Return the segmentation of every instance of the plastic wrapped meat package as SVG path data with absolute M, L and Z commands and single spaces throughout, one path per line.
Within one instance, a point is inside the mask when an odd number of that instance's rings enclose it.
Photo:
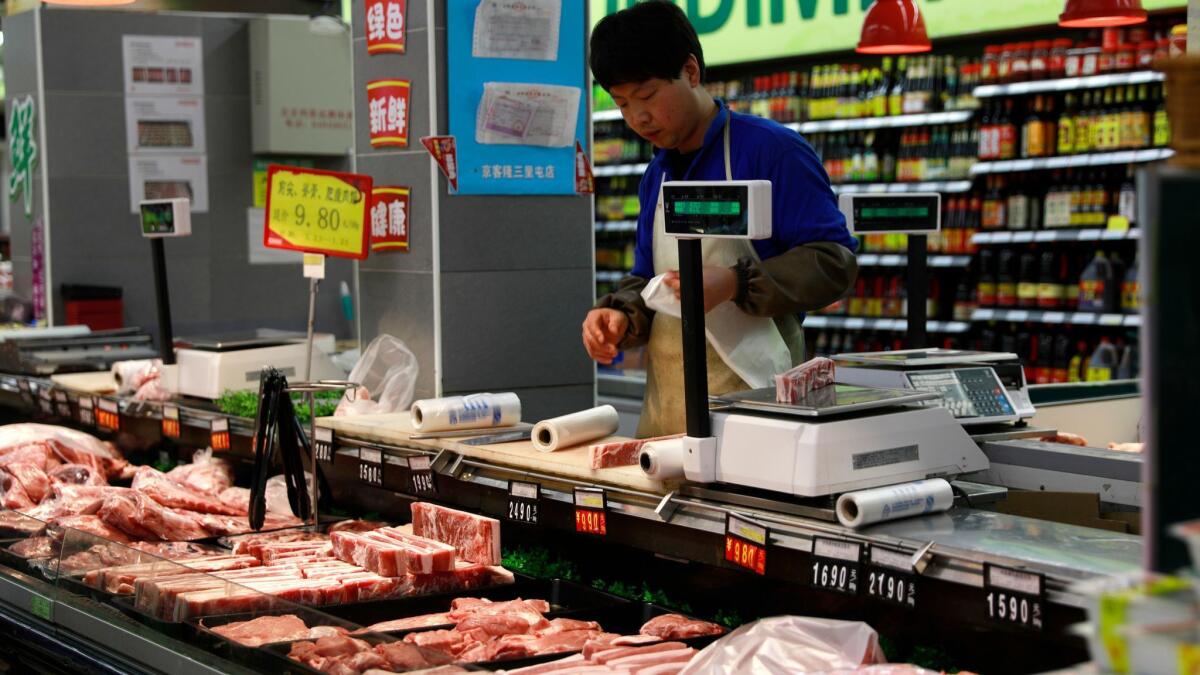
M 861 667 L 885 662 L 885 657 L 879 645 L 877 633 L 867 623 L 789 616 L 761 619 L 743 626 L 705 648 L 681 671 L 679 675 L 765 675 L 779 673 L 827 673 L 857 670 Z

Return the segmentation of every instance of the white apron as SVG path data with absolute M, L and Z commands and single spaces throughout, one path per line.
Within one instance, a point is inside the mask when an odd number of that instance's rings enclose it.
M 642 291 L 648 307 L 656 311 L 647 347 L 648 365 L 646 390 L 637 435 L 643 437 L 682 433 L 686 429 L 680 304 L 673 292 L 662 284 L 662 273 L 679 268 L 677 240 L 666 235 L 662 187 L 660 183 L 655 212 L 652 246 L 654 268 L 662 272 Z M 709 394 L 715 395 L 772 385 L 774 375 L 788 370 L 793 364 L 788 346 L 772 318 L 747 315 L 730 300 L 710 310 L 705 316 L 707 342 L 706 349 Z M 703 266 L 733 267 L 741 257 L 750 256 L 759 259 L 748 239 L 703 239 L 701 245 Z M 726 179 L 733 180 L 730 159 L 730 114 L 724 126 L 724 156 Z

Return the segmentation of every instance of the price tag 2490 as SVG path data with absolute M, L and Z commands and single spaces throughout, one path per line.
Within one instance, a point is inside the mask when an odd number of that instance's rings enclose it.
M 120 430 L 120 423 L 119 404 L 115 401 L 109 399 L 99 398 L 97 402 L 96 418 L 97 424 L 101 429 L 114 432 Z
M 432 469 L 430 456 L 409 456 L 410 480 L 412 494 L 423 495 L 436 495 L 436 485 Z
M 316 428 L 315 433 L 313 451 L 317 461 L 329 463 L 333 461 L 333 448 L 334 444 L 333 435 L 333 430 L 328 428 Z
M 575 520 L 576 531 L 601 536 L 606 536 L 607 532 L 606 513 L 607 507 L 605 490 L 598 488 L 574 488 Z
M 813 537 L 813 560 L 811 568 L 811 585 L 816 588 L 854 595 L 858 593 L 862 547 L 861 543 L 842 540 Z
M 984 593 L 986 618 L 1009 625 L 1039 631 L 1043 629 L 1044 576 L 1038 573 L 1022 571 L 984 563 Z
M 516 481 L 509 481 L 506 515 L 508 520 L 533 525 L 539 524 L 540 496 L 540 486 L 536 483 Z
M 359 453 L 359 460 L 358 477 L 360 481 L 369 485 L 378 486 L 383 486 L 383 459 L 381 450 L 368 448 L 360 448 Z
M 210 443 L 214 451 L 226 451 L 231 449 L 231 442 L 228 419 L 224 418 L 216 418 L 210 421 Z
M 728 514 L 726 520 L 724 555 L 725 560 L 761 575 L 765 575 L 766 551 L 769 534 L 768 528 Z
M 911 556 L 901 551 L 871 544 L 868 549 L 869 566 L 865 570 L 867 595 L 894 604 L 912 609 L 916 608 L 916 581 L 912 571 Z
M 161 430 L 162 436 L 166 438 L 179 439 L 181 435 L 180 416 L 180 412 L 177 406 L 169 404 L 164 404 L 162 409 Z

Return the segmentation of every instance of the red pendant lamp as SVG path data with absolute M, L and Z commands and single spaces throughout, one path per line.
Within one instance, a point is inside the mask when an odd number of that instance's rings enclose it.
M 1147 13 L 1142 7 L 1141 0 L 1067 0 L 1065 8 L 1058 21 L 1060 26 L 1074 28 L 1092 28 L 1122 26 L 1141 23 L 1147 21 Z
M 921 14 L 914 0 L 876 0 L 868 9 L 863 22 L 860 40 L 856 48 L 856 52 L 871 54 L 902 54 L 926 52 L 932 49 Z

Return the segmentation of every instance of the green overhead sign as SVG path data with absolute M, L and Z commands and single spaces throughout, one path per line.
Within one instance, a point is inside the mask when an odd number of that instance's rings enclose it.
M 858 42 L 863 17 L 872 0 L 674 0 L 687 14 L 699 34 L 708 64 L 716 65 L 853 49 Z M 1055 24 L 1065 0 L 1000 0 L 989 3 L 978 0 L 918 0 L 930 38 L 936 42 L 937 38 L 1040 25 Z M 590 0 L 593 25 L 606 15 L 635 4 L 636 0 Z M 1187 7 L 1187 0 L 1143 0 L 1143 8 L 1150 10 Z

